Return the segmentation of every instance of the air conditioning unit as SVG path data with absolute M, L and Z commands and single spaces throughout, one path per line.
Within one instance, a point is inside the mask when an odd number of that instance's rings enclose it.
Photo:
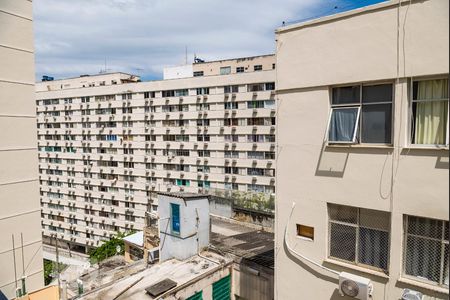
M 154 263 L 158 261 L 159 259 L 159 248 L 154 248 L 156 249 L 148 250 L 148 260 L 149 260 L 148 262 L 153 264 Z
M 423 294 L 417 291 L 412 290 L 408 289 L 404 289 L 401 300 L 423 300 L 424 298 Z
M 373 285 L 369 279 L 348 273 L 342 272 L 339 277 L 339 290 L 342 296 L 347 296 L 355 299 L 366 300 L 370 299 L 372 295 L 373 291 Z

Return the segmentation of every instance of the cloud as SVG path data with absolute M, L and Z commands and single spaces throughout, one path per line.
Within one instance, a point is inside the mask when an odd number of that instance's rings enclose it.
M 37 80 L 44 74 L 60 78 L 85 74 L 94 74 L 103 69 L 106 60 L 109 71 L 121 71 L 135 73 L 149 77 L 156 78 L 161 76 L 163 67 L 184 63 L 186 45 L 189 53 L 189 60 L 192 61 L 194 53 L 204 59 L 210 60 L 273 53 L 275 48 L 274 31 L 285 20 L 297 19 L 312 15 L 326 0 L 130 0 L 38 0 L 33 2 L 34 8 L 34 16 Z

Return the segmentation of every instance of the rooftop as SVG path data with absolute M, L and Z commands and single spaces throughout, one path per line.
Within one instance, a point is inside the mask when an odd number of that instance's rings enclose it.
M 131 243 L 137 246 L 142 247 L 143 247 L 144 243 L 143 231 L 139 231 L 131 235 L 125 237 L 122 239 L 126 242 Z
M 178 192 L 157 192 L 158 195 L 162 195 L 181 199 L 188 200 L 205 199 L 204 198 L 208 199 L 209 197 L 210 196 L 196 193 Z
M 196 65 L 201 64 L 216 63 L 230 61 L 238 61 L 238 62 L 250 60 L 267 57 L 275 56 L 275 54 L 267 54 L 263 55 L 259 55 L 246 57 L 233 58 L 216 60 L 215 60 L 199 62 L 195 62 L 192 64 Z
M 211 220 L 212 225 L 211 234 L 211 244 L 219 250 L 233 256 L 235 261 L 242 264 L 253 265 L 257 265 L 274 270 L 274 234 L 272 233 L 256 229 L 256 226 L 248 226 L 243 223 L 220 218 L 212 217 Z
M 145 291 L 151 287 L 155 291 L 155 284 L 159 291 L 161 286 L 165 279 L 168 282 L 175 282 L 177 287 L 179 287 L 195 279 L 214 271 L 223 267 L 222 263 L 229 263 L 231 260 L 212 252 L 202 252 L 203 257 L 195 256 L 185 261 L 180 261 L 173 259 L 151 267 L 146 269 L 141 272 L 125 277 L 119 280 L 115 280 L 96 290 L 87 293 L 76 299 L 91 300 L 122 299 L 145 300 L 156 299 Z M 217 263 L 212 262 L 217 261 Z

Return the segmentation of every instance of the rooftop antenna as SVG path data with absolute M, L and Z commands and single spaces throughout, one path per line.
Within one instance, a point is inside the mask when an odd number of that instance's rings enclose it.
M 188 63 L 188 48 L 186 44 L 185 49 L 185 65 L 189 64 Z

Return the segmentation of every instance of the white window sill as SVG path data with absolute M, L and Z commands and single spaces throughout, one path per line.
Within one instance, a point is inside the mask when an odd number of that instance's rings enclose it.
M 395 147 L 392 145 L 372 144 L 331 144 L 327 143 L 326 146 L 326 147 L 331 148 L 353 148 L 366 149 L 370 148 L 381 149 L 392 149 Z
M 443 288 L 445 287 L 436 286 L 422 282 L 414 280 L 407 278 L 400 277 L 398 280 L 398 282 L 405 284 L 414 286 L 432 291 L 444 294 L 449 295 L 449 289 Z
M 383 272 L 366 268 L 359 266 L 343 262 L 342 262 L 328 258 L 324 260 L 327 263 L 343 267 L 354 270 L 356 271 L 365 273 L 379 277 L 383 279 L 389 279 L 390 277 L 386 274 Z
M 449 151 L 449 147 L 445 146 L 435 146 L 415 145 L 410 145 L 405 147 L 402 149 L 409 150 L 438 150 Z

